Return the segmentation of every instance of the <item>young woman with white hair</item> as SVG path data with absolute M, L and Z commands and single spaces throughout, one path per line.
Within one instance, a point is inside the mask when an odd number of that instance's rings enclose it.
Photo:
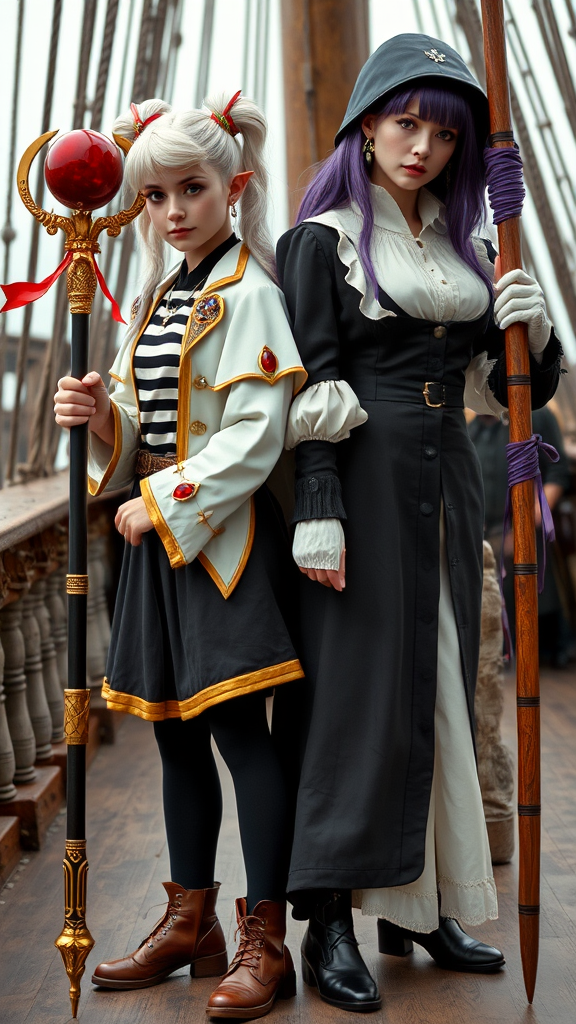
M 172 881 L 165 884 L 169 902 L 162 919 L 133 955 L 97 966 L 92 981 L 105 988 L 124 989 L 152 986 L 188 963 L 193 976 L 217 976 L 227 971 L 226 944 L 216 913 L 215 857 L 222 810 L 219 779 L 211 747 L 212 736 L 233 776 L 248 884 L 247 897 L 236 901 L 240 940 L 232 965 L 209 1000 L 209 1014 L 253 1019 L 268 1013 L 277 997 L 294 995 L 294 969 L 284 941 L 286 876 L 290 849 L 289 818 L 283 780 L 264 714 L 267 689 L 303 676 L 291 636 L 290 554 L 281 516 L 265 483 L 281 452 L 290 401 L 306 377 L 288 325 L 266 226 L 267 177 L 262 157 L 267 125 L 255 103 L 237 94 L 229 101 L 218 95 L 200 110 L 174 111 L 160 99 L 145 100 L 116 122 L 113 131 L 135 142 L 126 159 L 126 182 L 146 196 L 146 207 L 138 221 L 144 265 L 142 290 L 133 307 L 133 320 L 112 368 L 110 392 L 94 370 L 81 381 L 65 376 L 55 397 L 56 419 L 64 428 L 88 421 L 90 430 L 89 476 L 91 493 L 132 485 L 131 497 L 119 507 L 115 522 L 126 543 L 103 693 L 110 707 L 152 721 L 162 760 L 164 808 Z M 165 278 L 165 242 L 185 257 L 181 264 Z M 238 205 L 239 241 L 230 226 Z

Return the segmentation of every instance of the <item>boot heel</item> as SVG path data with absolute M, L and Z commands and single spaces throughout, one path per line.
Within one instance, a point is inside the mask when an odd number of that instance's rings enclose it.
M 221 976 L 226 973 L 228 966 L 228 959 L 226 951 L 207 957 L 201 958 L 191 963 L 190 968 L 190 975 L 197 978 Z
M 280 999 L 287 999 L 295 997 L 296 993 L 296 975 L 294 970 L 285 975 L 278 989 L 277 998 Z
M 377 923 L 378 941 L 378 949 L 381 954 L 389 955 L 399 957 L 403 957 L 413 952 L 413 944 L 412 940 L 406 937 L 402 929 L 392 923 L 382 919 L 378 919 Z
M 312 970 L 307 962 L 303 956 L 301 962 L 302 977 L 305 984 L 311 987 L 317 988 L 317 982 L 314 974 Z

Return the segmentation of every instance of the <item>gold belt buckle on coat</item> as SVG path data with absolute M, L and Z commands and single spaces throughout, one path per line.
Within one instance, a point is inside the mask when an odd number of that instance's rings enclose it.
M 438 408 L 445 405 L 446 399 L 445 385 L 438 382 L 428 381 L 430 382 L 426 382 L 422 394 L 423 392 L 427 406 L 434 408 Z M 442 400 L 437 403 L 430 401 L 430 386 L 437 387 L 441 389 Z

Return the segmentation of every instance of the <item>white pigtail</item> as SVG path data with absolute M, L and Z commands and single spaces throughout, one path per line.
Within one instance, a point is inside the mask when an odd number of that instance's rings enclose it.
M 239 233 L 255 258 L 275 281 L 276 271 L 273 246 L 266 223 L 268 178 L 263 159 L 263 152 L 266 136 L 266 122 L 263 114 L 252 100 L 240 96 L 231 109 L 230 115 L 240 134 L 233 136 L 211 116 L 212 112 L 222 114 L 231 98 L 224 93 L 208 98 L 202 110 L 175 111 L 161 99 L 149 99 L 137 104 L 138 120 L 143 127 L 137 132 L 133 109 L 119 117 L 113 127 L 113 132 L 135 142 L 126 158 L 125 173 L 126 186 L 130 192 L 138 191 L 166 169 L 185 168 L 203 161 L 216 168 L 225 182 L 229 182 L 238 172 L 249 170 L 254 171 L 239 201 Z M 136 222 L 142 251 L 144 276 L 137 313 L 128 330 L 127 338 L 134 338 L 141 328 L 155 291 L 165 274 L 165 244 L 153 227 L 147 212 L 143 210 Z M 162 115 L 144 125 L 147 119 L 158 114 Z
M 238 227 L 241 237 L 257 260 L 276 281 L 276 266 L 272 241 L 267 225 L 268 189 L 268 175 L 263 156 L 267 132 L 267 127 L 264 115 L 255 103 L 246 97 L 240 96 L 231 109 L 230 114 L 234 123 L 241 134 L 242 142 L 241 165 L 236 168 L 235 173 L 249 169 L 254 172 L 239 202 L 239 222 Z M 229 98 L 224 93 L 205 99 L 205 106 L 211 111 L 221 114 L 225 109 Z M 224 136 L 227 136 L 231 143 L 239 147 L 238 136 L 231 138 L 224 129 L 212 121 L 213 127 L 218 127 Z

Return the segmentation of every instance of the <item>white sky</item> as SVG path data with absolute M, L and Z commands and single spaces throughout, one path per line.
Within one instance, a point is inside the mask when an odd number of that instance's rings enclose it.
M 18 158 L 40 131 L 52 7 L 50 0 L 26 0 L 23 67 L 16 153 Z M 288 226 L 287 214 L 279 0 L 268 0 L 270 21 L 267 82 L 264 105 L 270 125 L 269 158 L 272 188 L 272 228 L 275 238 Z M 222 88 L 232 93 L 241 86 L 246 94 L 253 94 L 255 81 L 243 82 L 243 25 L 249 6 L 246 0 L 216 0 L 216 20 L 208 91 Z M 529 0 L 508 0 L 519 21 L 555 124 L 559 130 L 568 167 L 576 165 L 576 148 L 547 59 Z M 64 29 L 59 57 L 51 127 L 70 130 L 83 0 L 63 0 Z M 4 223 L 7 181 L 7 165 L 17 7 L 17 0 L 0 0 L 0 27 L 4 44 L 0 73 L 0 138 L 6 142 L 0 153 L 0 230 Z M 121 67 L 124 61 L 132 69 L 142 0 L 121 0 L 108 96 L 103 119 L 103 131 L 108 133 L 117 111 Z M 537 264 L 537 272 L 567 353 L 576 360 L 576 341 L 562 303 L 532 204 L 527 202 L 523 221 Z M 202 0 L 186 0 L 173 100 L 175 106 L 193 105 L 203 4 Z M 372 0 L 370 7 L 371 48 L 375 49 L 383 40 L 403 31 L 419 31 L 413 0 Z M 461 35 L 456 33 L 449 0 L 420 0 L 424 31 L 438 35 L 466 55 L 466 45 Z M 11 219 L 18 236 L 12 246 L 9 281 L 26 280 L 29 241 L 32 219 L 15 194 Z M 42 231 L 37 281 L 55 268 L 60 248 L 56 240 Z M 47 335 L 51 325 L 54 296 L 50 294 L 35 304 L 32 329 L 37 336 Z M 93 93 L 106 1 L 99 0 L 93 61 L 90 70 L 88 96 Z M 574 242 L 563 209 L 553 197 L 562 229 L 572 250 Z M 8 332 L 17 333 L 22 320 L 22 310 L 8 314 Z M 563 33 L 567 31 L 565 7 L 562 0 L 554 0 Z M 130 101 L 131 69 L 125 84 L 121 105 L 124 109 Z M 123 304 L 125 313 L 137 285 L 130 281 Z M 512 74 L 521 94 L 525 86 L 513 65 Z M 538 132 L 532 132 L 537 151 L 545 158 Z M 44 204 L 52 209 L 51 198 L 48 194 Z M 525 104 L 528 121 L 533 120 Z M 131 5 L 134 15 L 129 25 Z M 35 168 L 30 181 L 35 182 Z

